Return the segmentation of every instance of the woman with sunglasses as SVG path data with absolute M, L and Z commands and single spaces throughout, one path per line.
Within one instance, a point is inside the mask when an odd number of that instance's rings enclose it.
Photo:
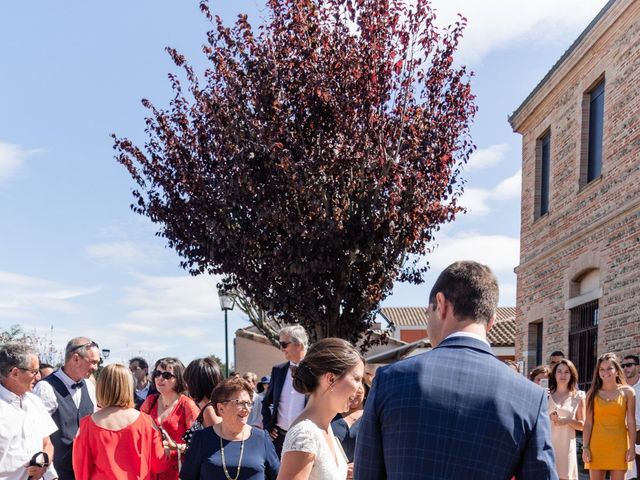
M 248 425 L 247 421 L 252 407 L 253 386 L 240 377 L 231 377 L 218 384 L 211 394 L 211 402 L 222 421 L 208 428 L 194 432 L 190 446 L 185 455 L 185 459 L 180 475 L 181 480 L 219 479 L 236 480 L 276 480 L 280 464 L 273 443 L 265 431 Z
M 161 431 L 165 441 L 166 453 L 171 459 L 171 469 L 153 478 L 159 480 L 179 480 L 179 466 L 185 447 L 182 438 L 198 416 L 200 410 L 193 400 L 184 394 L 186 390 L 186 386 L 183 375 L 185 369 L 183 364 L 177 358 L 167 357 L 157 361 L 152 375 L 158 394 L 149 395 L 139 410 L 149 414 Z
M 635 391 L 627 385 L 624 374 L 615 354 L 606 352 L 598 358 L 591 387 L 587 394 L 582 455 L 591 480 L 604 480 L 608 470 L 611 480 L 624 480 L 629 464 L 635 457 L 636 426 L 635 421 Z

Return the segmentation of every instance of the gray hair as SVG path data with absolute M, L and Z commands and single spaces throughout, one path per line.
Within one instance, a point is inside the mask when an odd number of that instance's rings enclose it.
M 65 348 L 65 362 L 69 361 L 74 353 L 79 354 L 82 358 L 86 357 L 87 353 L 90 348 L 94 347 L 98 348 L 98 344 L 86 337 L 75 337 L 68 342 Z
M 282 328 L 279 332 L 279 336 L 286 336 L 290 338 L 293 343 L 299 344 L 303 346 L 305 351 L 308 347 L 308 336 L 306 330 L 302 326 L 298 325 L 292 325 Z
M 38 352 L 32 346 L 22 343 L 8 343 L 0 346 L 0 378 L 6 378 L 11 370 L 16 367 L 21 368 L 28 368 L 28 364 L 30 357 L 38 357 Z

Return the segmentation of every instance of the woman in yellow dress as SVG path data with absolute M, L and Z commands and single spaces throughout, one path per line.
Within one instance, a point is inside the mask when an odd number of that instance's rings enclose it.
M 621 367 L 614 353 L 605 353 L 598 358 L 591 387 L 587 395 L 587 409 L 584 430 L 583 460 L 592 480 L 604 480 L 607 471 L 610 471 L 610 480 L 623 480 L 630 463 L 635 457 L 634 447 L 636 438 L 635 411 L 635 392 L 627 384 Z

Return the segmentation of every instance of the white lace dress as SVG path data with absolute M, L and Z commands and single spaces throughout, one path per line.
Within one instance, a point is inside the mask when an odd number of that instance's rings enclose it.
M 336 453 L 337 463 L 336 463 L 322 431 L 317 425 L 310 420 L 305 419 L 290 428 L 286 435 L 283 446 L 282 454 L 288 451 L 300 451 L 313 454 L 316 457 L 308 480 L 341 480 L 346 479 L 347 471 L 347 463 L 346 458 L 340 445 L 336 440 L 330 426 L 329 428 L 330 438 L 333 443 L 333 447 Z

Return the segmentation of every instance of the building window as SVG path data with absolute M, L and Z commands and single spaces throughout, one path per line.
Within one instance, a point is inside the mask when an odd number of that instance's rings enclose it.
M 550 132 L 548 132 L 536 141 L 536 160 L 535 211 L 535 218 L 539 218 L 549 212 L 549 204 L 550 164 Z
M 589 113 L 588 122 L 587 172 L 586 173 L 586 184 L 597 178 L 601 175 L 602 167 L 603 139 L 604 109 L 604 80 L 602 80 L 588 94 L 588 109 Z
M 597 358 L 597 344 L 599 313 L 599 300 L 595 300 L 575 307 L 570 310 L 569 351 L 569 358 L 575 365 L 579 374 L 579 380 L 578 387 L 582 390 L 588 390 L 591 384 L 594 368 Z
M 537 366 L 543 364 L 542 352 L 543 348 L 543 323 L 541 320 L 534 323 L 529 323 L 528 340 L 527 372 L 532 370 Z

